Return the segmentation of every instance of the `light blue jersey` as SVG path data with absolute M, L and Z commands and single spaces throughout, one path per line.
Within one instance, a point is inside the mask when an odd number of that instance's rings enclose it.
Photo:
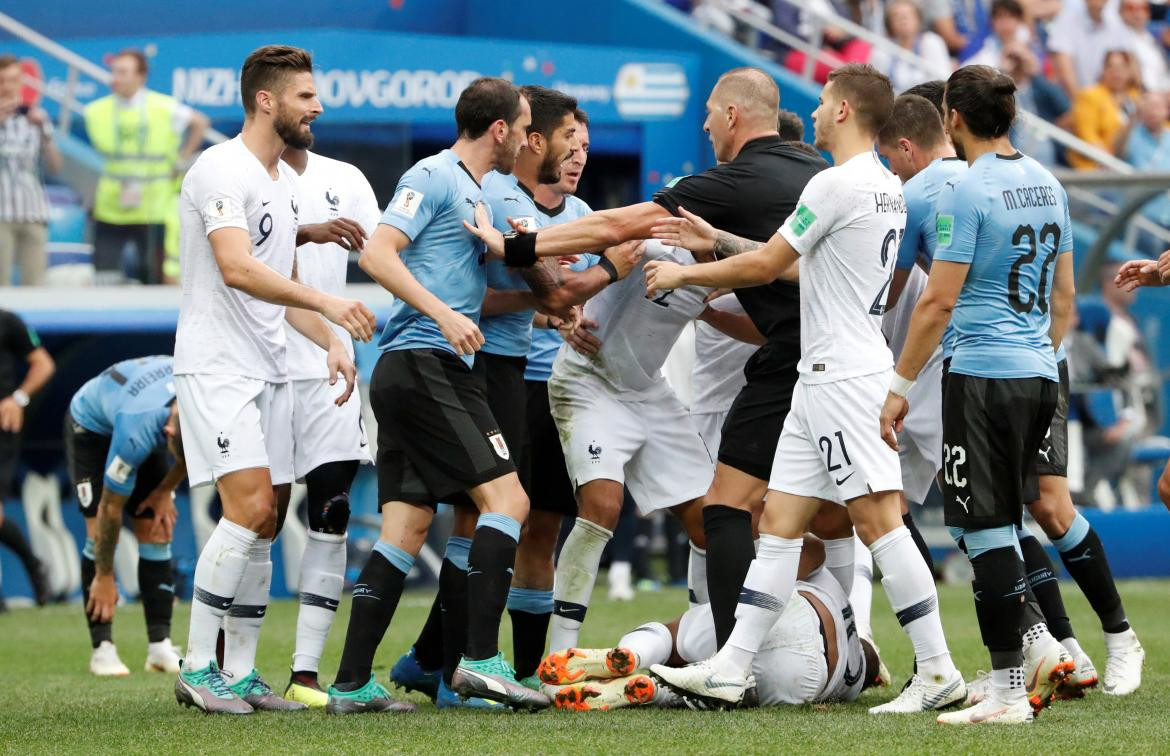
M 169 356 L 152 356 L 118 362 L 84 384 L 74 395 L 70 404 L 70 413 L 74 421 L 90 432 L 111 437 L 104 479 L 104 487 L 120 495 L 129 496 L 133 491 L 139 466 L 158 449 L 165 447 L 166 439 L 163 432 L 175 394 L 173 375 L 173 358 Z
M 979 157 L 964 175 L 948 181 L 936 202 L 936 260 L 967 264 L 971 266 L 952 315 L 955 341 L 950 371 L 985 378 L 1042 377 L 1057 381 L 1056 360 L 1049 335 L 1050 318 L 1049 307 L 1054 267 L 1058 255 L 1072 251 L 1071 223 L 1066 192 L 1053 175 L 1036 161 L 1019 153 L 1009 157 L 990 152 Z
M 531 233 L 546 225 L 544 213 L 531 194 L 515 177 L 494 171 L 484 176 L 483 197 L 492 211 L 494 226 L 504 234 L 512 230 L 508 217 L 524 225 Z M 480 328 L 485 340 L 482 350 L 487 353 L 506 356 L 522 357 L 528 354 L 532 336 L 532 319 L 534 311 L 530 309 L 521 311 L 482 317 Z M 528 290 L 528 285 L 518 271 L 508 268 L 501 259 L 491 259 L 486 266 L 487 287 L 497 291 Z
M 547 382 L 551 376 L 552 365 L 563 341 L 558 330 L 548 329 L 533 329 L 525 374 L 525 380 Z M 544 225 L 555 225 L 572 221 L 590 214 L 592 210 L 585 202 L 574 196 L 566 196 L 564 201 L 558 208 L 546 211 L 544 217 Z M 582 254 L 577 261 L 571 265 L 570 270 L 580 272 L 598 263 L 599 256 L 591 254 Z
M 454 310 L 478 323 L 486 287 L 484 245 L 463 226 L 463 220 L 473 224 L 475 207 L 482 199 L 482 190 L 455 153 L 448 149 L 415 164 L 399 180 L 394 196 L 380 222 L 397 228 L 412 241 L 402 253 L 402 260 L 415 279 L 424 287 Z M 379 350 L 440 349 L 455 353 L 435 322 L 396 297 L 378 344 Z M 463 360 L 470 366 L 474 357 L 464 355 Z

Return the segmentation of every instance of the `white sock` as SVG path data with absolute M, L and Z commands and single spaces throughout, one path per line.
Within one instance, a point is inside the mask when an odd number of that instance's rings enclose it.
M 716 666 L 727 674 L 738 674 L 745 676 L 750 673 L 753 660 L 763 641 L 778 619 L 795 586 L 803 542 L 802 538 L 790 539 L 761 534 L 757 555 L 749 567 L 735 612 L 736 624 L 728 641 L 714 658 Z
M 550 651 L 557 651 L 577 646 L 579 631 L 589 604 L 603 551 L 613 532 L 582 518 L 578 518 L 561 551 L 557 566 L 554 587 L 554 611 L 550 621 Z
M 224 671 L 231 676 L 230 683 L 234 684 L 244 679 L 255 667 L 256 653 L 261 627 L 268 603 L 272 573 L 271 553 L 272 539 L 257 538 L 250 551 L 248 563 L 240 580 L 235 600 L 224 619 L 225 644 L 224 649 Z
M 883 574 L 882 583 L 893 609 L 914 647 L 919 675 L 928 682 L 940 683 L 950 679 L 956 671 L 948 650 L 939 613 L 936 588 L 931 575 L 907 528 L 900 526 L 875 541 L 869 546 L 875 562 Z
M 851 592 L 854 580 L 854 565 L 856 548 L 854 544 L 854 536 L 845 538 L 824 540 L 825 556 L 824 565 L 842 587 L 847 595 Z
M 849 594 L 849 600 L 853 610 L 857 631 L 860 636 L 872 642 L 873 638 L 871 619 L 873 588 L 873 557 L 869 550 L 856 536 L 853 540 L 855 549 L 854 566 L 854 578 L 852 589 Z
M 293 670 L 299 672 L 318 672 L 323 649 L 342 594 L 346 561 L 346 534 L 326 534 L 310 530 L 302 559 L 299 584 L 300 604 L 297 622 L 295 651 L 293 658 Z
M 1127 649 L 1134 643 L 1135 636 L 1134 632 L 1131 628 L 1119 633 L 1114 633 L 1104 632 L 1104 638 L 1107 654 L 1111 654 L 1115 652 Z
M 687 577 L 689 602 L 691 607 L 703 604 L 709 603 L 706 563 L 706 551 L 697 547 L 694 543 L 689 542 L 690 548 Z
M 1037 642 L 1049 639 L 1055 640 L 1044 623 L 1037 623 L 1023 633 L 1022 644 L 1023 649 L 1026 650 Z
M 632 563 L 625 561 L 615 561 L 611 562 L 608 572 L 608 583 L 611 590 L 616 587 L 621 587 L 632 588 Z
M 638 627 L 623 636 L 618 643 L 618 647 L 625 648 L 633 652 L 637 656 L 636 668 L 644 669 L 656 664 L 666 664 L 669 660 L 674 646 L 673 639 L 669 630 L 665 625 L 657 622 L 649 622 Z
M 1070 636 L 1070 637 L 1060 641 L 1061 643 L 1073 658 L 1075 661 L 1078 656 L 1084 653 L 1083 650 L 1078 641 L 1075 637 Z
M 1009 668 L 992 670 L 991 677 L 992 684 L 996 689 L 997 696 L 1003 703 L 1011 703 L 1026 696 L 1026 688 L 1024 682 L 1024 674 L 1022 666 Z
M 235 598 L 248 561 L 250 549 L 257 538 L 257 534 L 222 517 L 205 545 L 197 561 L 194 580 L 194 596 L 191 607 L 187 652 L 183 664 L 184 669 L 191 670 L 201 669 L 216 659 L 216 645 L 224 617 Z

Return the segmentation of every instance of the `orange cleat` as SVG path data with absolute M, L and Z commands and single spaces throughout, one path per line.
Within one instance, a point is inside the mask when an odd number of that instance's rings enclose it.
M 551 653 L 540 664 L 537 671 L 538 678 L 544 683 L 552 685 L 566 685 L 585 679 L 603 680 L 629 676 L 637 669 L 637 657 L 630 649 L 620 648 L 606 649 L 580 649 L 572 648 Z
M 646 674 L 639 674 L 603 681 L 585 681 L 564 686 L 554 695 L 554 706 L 559 709 L 577 711 L 607 711 L 613 709 L 650 704 L 655 697 L 657 689 L 656 683 Z

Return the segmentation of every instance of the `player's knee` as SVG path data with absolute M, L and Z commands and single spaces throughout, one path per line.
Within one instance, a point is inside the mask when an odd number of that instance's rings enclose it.
M 335 535 L 345 535 L 350 514 L 349 496 L 347 492 L 342 492 L 323 502 L 318 505 L 311 505 L 308 509 L 308 520 L 310 530 L 321 533 Z

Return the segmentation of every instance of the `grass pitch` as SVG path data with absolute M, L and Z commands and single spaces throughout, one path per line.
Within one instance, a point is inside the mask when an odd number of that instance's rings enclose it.
M 119 608 L 114 638 L 133 675 L 122 680 L 98 680 L 87 673 L 89 646 L 79 605 L 9 611 L 0 618 L 0 750 L 12 752 L 91 752 L 145 753 L 198 752 L 269 753 L 277 752 L 610 753 L 846 753 L 989 753 L 1068 752 L 1158 753 L 1170 751 L 1167 685 L 1170 681 L 1170 581 L 1128 581 L 1120 586 L 1127 610 L 1148 654 L 1141 690 L 1121 700 L 1093 691 L 1084 701 L 1057 703 L 1029 727 L 954 729 L 934 725 L 932 715 L 872 717 L 865 708 L 893 696 L 897 690 L 870 690 L 854 704 L 728 712 L 629 710 L 585 713 L 549 712 L 536 715 L 437 710 L 419 696 L 420 711 L 413 715 L 364 715 L 332 719 L 319 710 L 292 715 L 261 714 L 242 718 L 208 717 L 176 705 L 171 677 L 143 672 L 145 634 L 139 605 Z M 610 604 L 599 591 L 582 634 L 582 645 L 611 646 L 624 631 L 650 619 L 670 618 L 686 605 L 683 590 L 642 593 L 633 604 Z M 946 632 L 956 661 L 968 678 L 986 665 L 968 587 L 939 587 Z M 296 604 L 285 600 L 270 606 L 261 641 L 259 666 L 273 687 L 283 690 L 294 641 Z M 407 594 L 376 659 L 379 680 L 413 640 L 429 609 L 430 595 Z M 874 628 L 898 687 L 912 666 L 909 642 L 899 629 L 879 586 L 875 592 Z M 1065 599 L 1082 644 L 1104 674 L 1105 654 L 1099 625 L 1075 585 L 1064 583 Z M 349 609 L 346 598 L 333 629 L 321 671 L 327 681 L 336 669 Z M 175 607 L 175 640 L 181 644 L 186 632 L 187 605 Z M 510 650 L 510 630 L 505 619 L 503 648 Z

